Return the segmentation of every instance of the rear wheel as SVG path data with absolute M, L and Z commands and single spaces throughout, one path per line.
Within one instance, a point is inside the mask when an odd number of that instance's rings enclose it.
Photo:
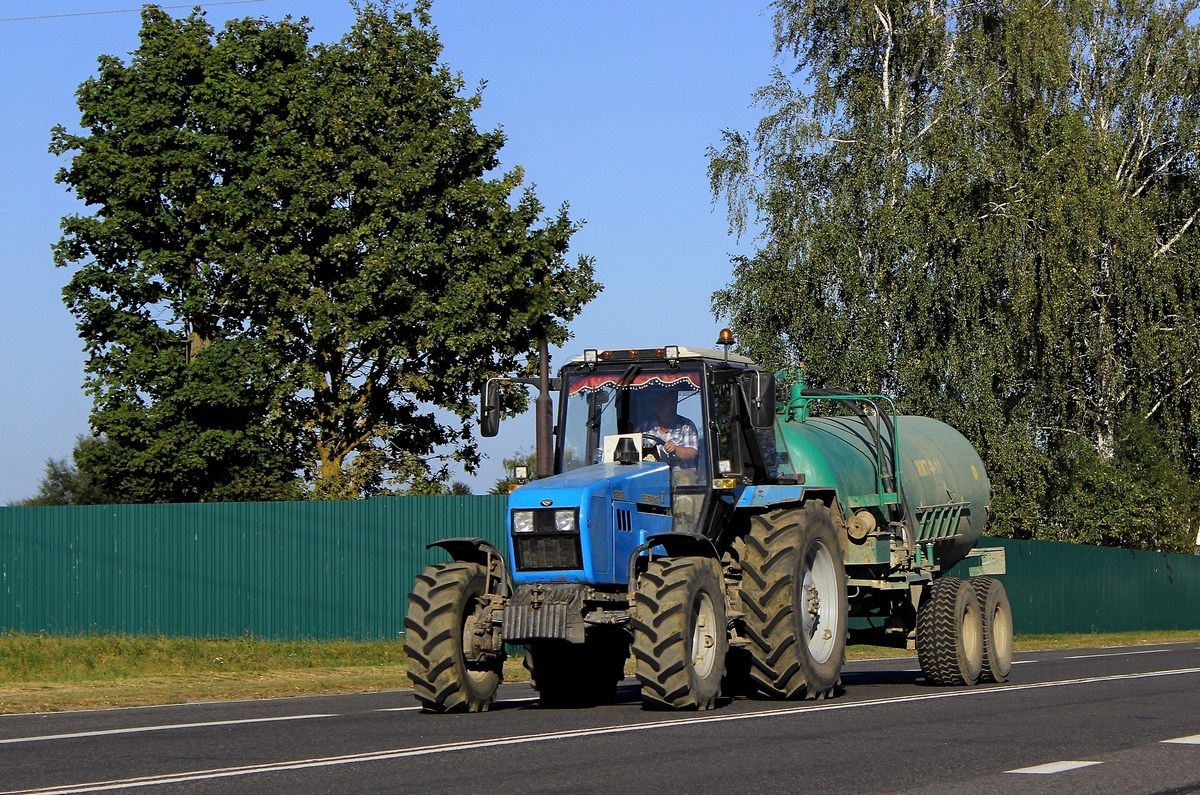
M 801 510 L 787 509 L 754 517 L 742 560 L 743 573 L 742 594 L 751 661 L 750 676 L 757 690 L 770 697 L 792 699 L 822 699 L 834 693 L 845 657 L 848 607 L 844 565 L 828 507 L 818 501 L 808 501 Z
M 405 620 L 405 651 L 408 658 L 408 676 L 412 682 L 415 696 L 427 710 L 436 712 L 487 711 L 501 680 L 504 654 L 481 654 L 475 643 L 482 637 L 475 631 L 485 614 L 481 597 L 487 592 L 487 575 L 483 566 L 475 563 L 457 561 L 428 567 L 417 577 L 414 588 L 408 599 L 408 614 Z
M 633 650 L 644 706 L 648 708 L 708 710 L 712 708 L 719 693 L 728 643 L 724 593 L 719 564 L 711 558 L 653 559 L 639 579 L 633 624 Z
M 1013 662 L 1013 624 L 1011 608 L 1002 583 L 994 578 L 979 577 L 971 579 L 982 613 L 983 662 L 979 682 L 1006 682 Z
M 534 642 L 526 646 L 524 665 L 530 673 L 532 686 L 539 692 L 539 703 L 544 706 L 557 707 L 591 706 L 612 701 L 618 684 L 624 677 L 624 664 L 629 655 L 630 635 L 624 628 L 597 627 L 588 631 L 585 642 L 577 644 L 554 640 Z
M 983 667 L 984 645 L 980 605 L 973 586 L 968 582 L 954 577 L 944 577 L 931 583 L 918 610 L 916 632 L 916 644 L 920 669 L 929 683 L 937 685 L 973 685 L 978 681 Z

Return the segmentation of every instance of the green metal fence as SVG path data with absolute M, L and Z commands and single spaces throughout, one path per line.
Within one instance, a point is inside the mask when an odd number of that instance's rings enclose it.
M 406 595 L 416 574 L 426 563 L 447 558 L 440 550 L 425 550 L 426 543 L 451 536 L 481 536 L 499 545 L 503 540 L 504 497 L 414 497 L 335 502 L 63 507 L 17 507 L 0 509 L 0 629 L 61 634 L 120 633 L 229 638 L 249 633 L 266 638 L 396 638 L 402 627 Z M 1200 557 L 1052 543 L 986 539 L 981 544 L 1006 548 L 1008 574 L 1004 576 L 1018 633 L 1045 633 L 1200 628 Z
M 1168 629 L 1200 629 L 1200 556 L 1039 541 L 1023 541 L 983 537 L 978 546 L 1001 546 L 1005 548 L 1007 574 L 999 578 L 1004 584 L 1014 612 L 1014 631 L 1024 634 L 1090 633 Z M 965 577 L 962 563 L 951 572 Z
M 427 551 L 424 545 L 439 538 L 466 535 L 501 541 L 505 501 L 503 497 L 415 497 L 346 502 L 321 502 L 53 507 L 17 507 L 0 510 L 0 629 L 54 633 L 120 633 L 202 637 L 232 637 L 250 633 L 263 638 L 396 638 L 402 629 L 406 597 L 416 574 L 427 562 L 448 559 L 440 550 Z

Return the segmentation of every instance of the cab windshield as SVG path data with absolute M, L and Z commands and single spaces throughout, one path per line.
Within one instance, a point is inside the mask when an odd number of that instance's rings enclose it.
M 706 481 L 704 420 L 701 394 L 702 374 L 699 369 L 652 368 L 633 365 L 624 369 L 581 371 L 566 376 L 564 406 L 562 416 L 559 470 L 563 472 L 606 461 L 613 461 L 618 441 L 623 437 L 631 438 L 645 460 L 667 461 L 674 468 L 694 470 L 698 480 Z

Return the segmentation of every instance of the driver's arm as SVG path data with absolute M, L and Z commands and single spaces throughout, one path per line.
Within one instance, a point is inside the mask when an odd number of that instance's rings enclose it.
M 680 442 L 668 441 L 664 446 L 665 450 L 676 457 L 680 462 L 691 462 L 697 457 L 699 437 L 695 427 L 689 420 L 684 419 L 681 427 L 677 428 L 677 434 L 681 437 Z
M 695 447 L 690 447 L 679 445 L 672 441 L 667 441 L 664 447 L 667 452 L 674 455 L 682 461 L 689 462 L 696 458 L 699 450 Z

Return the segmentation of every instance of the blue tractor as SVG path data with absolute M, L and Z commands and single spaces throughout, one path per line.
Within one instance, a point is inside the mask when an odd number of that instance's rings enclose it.
M 486 711 L 501 680 L 507 646 L 524 646 L 526 666 L 543 705 L 594 704 L 612 697 L 632 654 L 644 707 L 708 710 L 722 697 L 750 694 L 783 699 L 826 698 L 837 689 L 852 623 L 871 641 L 915 647 L 926 679 L 941 685 L 1005 680 L 1012 660 L 1012 617 L 1003 585 L 991 575 L 1004 571 L 1003 549 L 974 549 L 986 521 L 991 491 L 982 462 L 970 443 L 950 427 L 929 418 L 898 415 L 888 397 L 806 387 L 801 373 L 772 373 L 729 351 L 731 336 L 722 331 L 723 351 L 670 347 L 625 350 L 588 350 L 568 362 L 551 384 L 559 395 L 552 471 L 509 494 L 505 549 L 474 537 L 440 541 L 452 561 L 427 567 L 416 579 L 405 623 L 409 673 L 416 697 L 428 712 Z M 481 424 L 485 436 L 496 433 L 500 408 L 495 382 L 484 391 Z M 955 563 L 969 556 L 970 578 L 943 576 Z

